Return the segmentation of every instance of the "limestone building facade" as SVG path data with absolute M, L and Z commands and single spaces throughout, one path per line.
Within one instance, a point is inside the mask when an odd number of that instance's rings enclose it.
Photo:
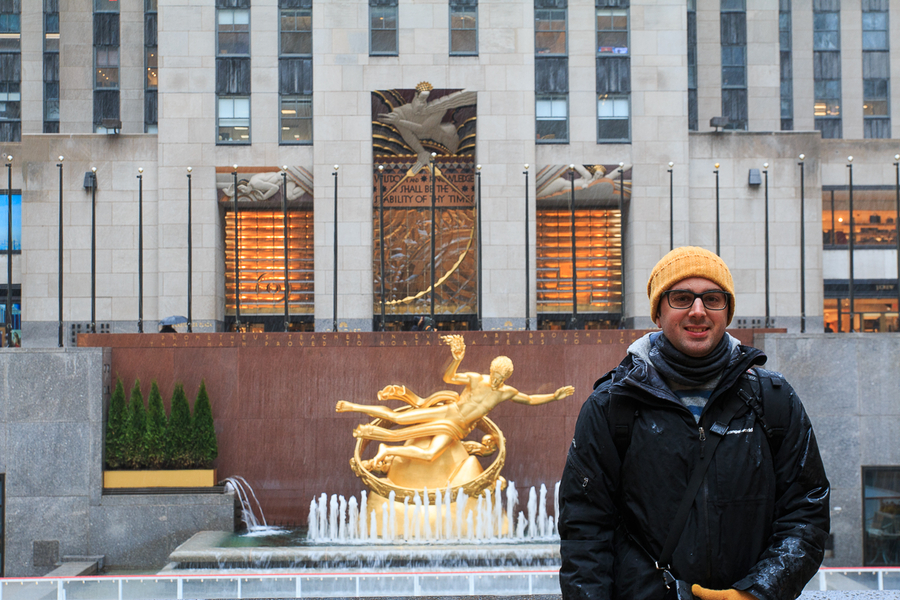
M 897 0 L 533 0 L 45 0 L 0 2 L 0 143 L 13 193 L 12 287 L 6 287 L 11 329 L 28 346 L 70 345 L 79 330 L 156 331 L 159 320 L 173 315 L 190 318 L 192 330 L 381 329 L 404 329 L 432 314 L 439 327 L 473 329 L 648 327 L 645 281 L 654 263 L 673 245 L 697 244 L 718 251 L 734 271 L 738 299 L 735 327 L 773 326 L 794 331 L 896 330 L 897 316 L 896 128 L 900 125 L 890 83 L 900 68 L 890 41 L 898 38 Z M 855 188 L 853 261 L 849 260 L 851 171 Z M 416 115 L 416 97 L 431 113 Z

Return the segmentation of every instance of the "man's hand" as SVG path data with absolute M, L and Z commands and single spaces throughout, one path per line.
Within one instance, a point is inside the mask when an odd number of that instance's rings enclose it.
M 702 600 L 758 600 L 755 596 L 750 593 L 733 589 L 723 590 L 710 590 L 694 584 L 691 589 L 693 595 Z
M 441 339 L 450 346 L 451 354 L 455 360 L 460 361 L 464 358 L 465 352 L 465 343 L 462 335 L 447 335 L 445 336 L 441 336 Z
M 400 120 L 400 116 L 393 112 L 385 114 L 379 115 L 379 120 L 389 124 L 394 124 Z
M 574 386 L 565 386 L 560 388 L 555 392 L 554 397 L 555 400 L 559 400 L 566 397 L 570 396 L 574 394 Z

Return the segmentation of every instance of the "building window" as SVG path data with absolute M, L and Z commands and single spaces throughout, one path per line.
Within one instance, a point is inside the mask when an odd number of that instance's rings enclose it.
M 535 9 L 535 55 L 567 56 L 567 9 Z
M 297 55 L 308 56 L 312 54 L 312 9 L 304 9 L 288 10 L 282 9 L 280 21 L 280 55 Z
M 145 16 L 144 39 L 145 89 L 144 132 L 149 133 L 157 133 L 158 129 L 158 57 L 156 0 L 145 0 Z
M 285 144 L 296 143 L 309 143 L 313 142 L 312 97 L 308 96 L 282 96 L 281 103 L 281 143 Z
M 121 3 L 117 0 L 93 0 L 93 8 L 94 12 L 119 12 L 119 7 Z
M 15 254 L 21 253 L 22 231 L 22 198 L 21 191 L 13 189 L 12 200 L 12 253 Z M 5 192 L 0 195 L 0 254 L 6 254 L 10 247 L 8 235 L 8 221 L 9 209 L 8 196 Z M 4 322 L 0 319 L 0 323 Z
M 814 107 L 815 129 L 819 130 L 823 138 L 842 138 L 841 101 L 840 0 L 813 0 L 813 47 Z
M 466 4 L 451 1 L 450 8 L 450 55 L 478 55 L 478 49 L 477 4 Z
M 630 139 L 629 128 L 629 98 L 625 96 L 605 96 L 599 98 L 597 111 L 598 117 L 598 141 L 618 141 Z
M 560 3 L 551 0 L 535 0 L 535 65 L 535 126 L 537 143 L 569 143 L 568 96 L 569 92 L 568 79 L 569 73 L 567 51 L 567 9 L 558 7 Z
M 748 126 L 747 77 L 746 9 L 744 0 L 721 0 L 720 7 L 722 111 L 722 115 L 730 119 L 725 129 L 746 130 Z
M 596 79 L 598 119 L 597 143 L 624 142 L 629 141 L 630 61 L 628 45 L 629 25 L 629 17 L 628 10 L 617 7 L 622 3 L 615 0 L 598 0 L 595 15 L 596 43 Z M 618 8 L 609 8 L 611 4 Z
M 218 130 L 217 142 L 221 143 L 250 144 L 250 97 L 219 97 L 218 102 L 217 126 Z
M 697 23 L 696 0 L 688 0 L 687 7 L 687 35 L 688 91 L 688 122 L 689 130 L 693 131 L 697 131 L 699 127 L 698 105 L 697 64 Z
M 853 201 L 853 235 L 854 247 L 872 247 L 897 248 L 896 198 L 895 186 L 854 186 Z M 848 247 L 851 228 L 849 206 L 849 189 L 845 186 L 823 186 L 823 243 L 826 248 L 844 248 Z
M 280 10 L 280 37 L 279 82 L 280 103 L 279 108 L 280 130 L 279 144 L 309 144 L 313 142 L 312 114 L 312 8 L 296 8 L 298 3 L 287 0 L 281 0 L 282 5 L 289 5 L 295 8 L 284 9 Z
M 369 9 L 370 55 L 398 55 L 398 6 L 395 2 L 389 5 L 375 5 L 370 2 Z
M 779 39 L 780 61 L 780 98 L 781 130 L 786 131 L 793 130 L 793 126 L 792 49 L 792 19 L 791 0 L 779 0 Z
M 21 24 L 20 7 L 18 2 L 6 2 L 2 5 L 6 10 L 0 14 L 0 142 L 16 142 L 21 140 Z
M 596 13 L 596 41 L 598 54 L 628 54 L 628 10 L 598 9 Z
M 544 142 L 568 142 L 568 96 L 538 96 L 536 100 L 536 133 L 537 141 Z
M 863 78 L 863 94 L 864 138 L 890 138 L 891 125 L 889 100 L 890 96 L 890 72 L 888 0 L 862 0 Z
M 897 540 L 900 535 L 900 467 L 863 467 L 864 493 L 864 566 L 900 566 L 900 549 L 897 544 Z
M 43 59 L 43 133 L 59 133 L 59 0 L 44 0 L 44 36 Z
M 119 85 L 119 50 L 118 46 L 100 46 L 95 48 L 95 89 L 103 88 L 118 89 Z
M 217 13 L 218 27 L 217 32 L 218 56 L 240 55 L 245 56 L 250 54 L 250 13 L 249 9 L 218 9 Z

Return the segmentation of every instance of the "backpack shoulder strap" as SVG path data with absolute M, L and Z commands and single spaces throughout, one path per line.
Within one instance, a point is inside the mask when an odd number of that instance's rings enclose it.
M 631 440 L 631 435 L 636 412 L 629 397 L 609 392 L 608 422 L 609 430 L 614 442 L 620 462 L 622 462 Z M 616 369 L 608 372 L 594 383 L 594 391 L 603 388 L 610 390 L 615 380 Z
M 752 367 L 742 374 L 738 394 L 750 407 L 756 415 L 757 420 L 764 431 L 769 443 L 772 456 L 776 455 L 780 449 L 788 426 L 790 405 L 782 392 L 784 381 L 780 374 L 756 367 Z

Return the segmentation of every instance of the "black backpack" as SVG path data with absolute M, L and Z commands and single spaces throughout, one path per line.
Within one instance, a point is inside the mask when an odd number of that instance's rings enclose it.
M 780 391 L 785 382 L 779 373 L 756 367 L 752 367 L 740 376 L 738 395 L 753 411 L 768 440 L 772 457 L 777 454 L 783 441 L 789 420 L 790 403 Z M 625 455 L 631 440 L 631 435 L 635 418 L 640 413 L 630 397 L 610 393 L 609 426 L 620 460 L 624 460 Z M 614 382 L 614 371 L 610 371 L 595 384 L 595 388 L 607 381 Z

